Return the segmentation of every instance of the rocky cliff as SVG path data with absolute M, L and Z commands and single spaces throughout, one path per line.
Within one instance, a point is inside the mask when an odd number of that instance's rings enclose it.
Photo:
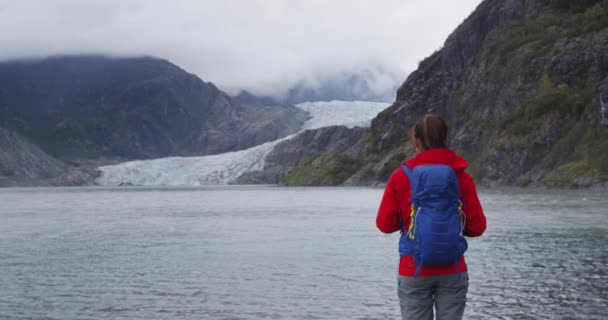
M 98 56 L 67 56 L 34 61 L 12 61 L 0 63 L 0 125 L 19 133 L 52 156 L 64 159 L 141 159 L 171 156 L 188 156 L 220 153 L 242 149 L 279 138 L 298 131 L 307 118 L 307 113 L 292 106 L 278 103 L 267 105 L 251 96 L 245 104 L 230 97 L 216 87 L 164 60 L 153 58 L 110 58 Z
M 482 184 L 533 185 L 586 187 L 607 185 L 608 171 L 608 1 L 587 0 L 575 1 L 551 0 L 486 0 L 450 35 L 441 49 L 424 59 L 398 90 L 396 101 L 374 119 L 362 152 L 351 159 L 362 163 L 353 176 L 339 183 L 375 184 L 384 182 L 401 161 L 413 155 L 411 145 L 411 128 L 418 117 L 428 111 L 439 113 L 449 121 L 451 146 L 470 160 L 470 171 Z

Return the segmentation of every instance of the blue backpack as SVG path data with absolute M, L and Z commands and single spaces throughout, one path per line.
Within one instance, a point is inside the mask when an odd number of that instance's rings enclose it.
M 412 256 L 417 265 L 417 269 L 414 276 L 418 275 L 423 266 L 437 266 L 458 265 L 461 256 L 468 248 L 467 242 L 463 235 L 465 222 L 465 217 L 461 210 L 462 204 L 459 189 L 459 182 L 453 169 L 446 165 L 436 164 L 416 166 L 413 170 L 406 165 L 401 166 L 410 181 L 412 198 L 411 202 L 412 206 L 409 229 L 405 231 L 405 227 L 402 223 L 402 233 L 399 243 L 399 250 L 400 256 Z

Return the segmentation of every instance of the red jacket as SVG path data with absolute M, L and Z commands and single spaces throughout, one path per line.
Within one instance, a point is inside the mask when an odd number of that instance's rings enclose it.
M 476 237 L 482 235 L 486 228 L 486 219 L 479 201 L 473 179 L 465 170 L 468 164 L 467 160 L 457 155 L 451 149 L 429 149 L 402 163 L 412 168 L 425 164 L 443 164 L 451 166 L 455 170 L 460 186 L 460 192 L 463 199 L 463 211 L 466 216 L 465 235 L 469 237 Z M 386 187 L 378 212 L 376 223 L 378 229 L 384 233 L 391 233 L 401 230 L 399 215 L 405 224 L 406 231 L 409 226 L 409 213 L 411 208 L 409 201 L 411 197 L 410 184 L 408 179 L 402 168 L 397 168 L 392 174 Z M 423 267 L 418 275 L 423 276 L 443 275 L 466 271 L 466 262 L 462 256 L 457 270 L 456 265 L 437 267 Z M 400 258 L 399 274 L 403 276 L 413 276 L 417 267 L 412 256 L 405 256 Z

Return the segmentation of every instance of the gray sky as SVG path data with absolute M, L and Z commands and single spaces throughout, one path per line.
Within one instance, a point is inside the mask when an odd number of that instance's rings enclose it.
M 360 68 L 371 65 L 383 65 L 396 72 L 407 74 L 415 69 L 419 61 L 440 47 L 450 32 L 472 12 L 481 0 L 300 0 L 213 0 L 179 0 L 167 1 L 145 0 L 0 0 L 0 59 L 35 57 L 49 55 L 83 53 L 99 53 L 115 55 L 149 55 L 165 58 L 223 89 L 245 88 L 260 93 L 277 94 L 299 79 Z

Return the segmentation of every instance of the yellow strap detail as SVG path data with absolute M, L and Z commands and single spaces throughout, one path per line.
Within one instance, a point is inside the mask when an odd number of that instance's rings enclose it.
M 410 224 L 408 234 L 410 239 L 413 239 L 414 237 L 414 232 L 413 234 L 415 220 L 414 217 L 415 213 L 415 209 L 413 205 L 411 207 L 410 220 Z

